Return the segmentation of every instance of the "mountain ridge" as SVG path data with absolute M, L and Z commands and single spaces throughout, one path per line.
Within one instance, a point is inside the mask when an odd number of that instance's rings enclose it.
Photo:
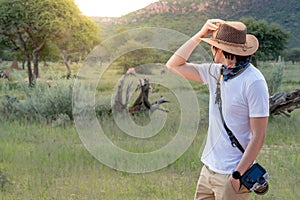
M 118 27 L 132 28 L 149 26 L 169 28 L 182 32 L 188 35 L 192 35 L 199 30 L 206 20 L 210 18 L 220 18 L 226 20 L 238 20 L 243 17 L 252 17 L 258 20 L 265 20 L 269 23 L 275 23 L 279 24 L 292 34 L 288 47 L 300 47 L 300 38 L 297 34 L 300 30 L 300 4 L 295 0 L 287 0 L 284 2 L 280 0 L 250 0 L 246 1 L 240 0 L 187 0 L 180 1 L 176 0 L 160 0 L 160 1 L 152 3 L 143 8 L 125 15 L 117 18 L 101 17 L 93 17 L 93 20 L 101 26 L 104 31 L 104 35 L 113 33 L 111 31 Z

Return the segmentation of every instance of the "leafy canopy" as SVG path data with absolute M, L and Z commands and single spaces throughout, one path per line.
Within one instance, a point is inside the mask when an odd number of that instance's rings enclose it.
M 278 57 L 282 52 L 285 48 L 288 42 L 289 37 L 289 33 L 287 32 L 278 24 L 273 23 L 269 24 L 264 20 L 258 20 L 258 21 L 253 18 L 242 18 L 241 21 L 246 24 L 247 28 L 247 32 L 256 36 L 259 41 L 259 48 L 255 55 L 258 59 L 263 60 L 277 59 Z
M 5 40 L 10 42 L 11 47 L 18 50 L 27 51 L 31 54 L 35 50 L 41 50 L 47 41 L 48 42 L 58 44 L 63 40 L 63 46 L 61 45 L 61 49 L 73 49 L 81 50 L 85 47 L 91 48 L 97 40 L 98 30 L 97 26 L 90 20 L 86 16 L 82 15 L 80 11 L 73 0 L 0 0 L 0 35 L 1 40 Z

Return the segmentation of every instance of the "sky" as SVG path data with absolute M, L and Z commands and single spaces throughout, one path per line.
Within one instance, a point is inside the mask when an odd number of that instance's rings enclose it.
M 75 2 L 83 14 L 89 16 L 113 17 L 119 17 L 126 14 L 131 12 L 145 7 L 151 3 L 159 1 L 157 0 L 75 0 Z

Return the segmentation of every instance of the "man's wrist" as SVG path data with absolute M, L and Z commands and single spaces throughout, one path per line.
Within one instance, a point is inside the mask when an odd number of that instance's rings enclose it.
M 200 43 L 201 42 L 201 38 L 205 37 L 204 36 L 201 32 L 199 32 L 192 37 L 192 38 L 195 42 Z
M 241 173 L 238 171 L 234 171 L 232 174 L 232 176 L 233 178 L 238 180 L 241 179 Z
M 193 40 L 198 43 L 202 42 L 201 41 L 201 37 L 197 36 L 199 35 L 195 35 L 192 37 L 192 41 Z

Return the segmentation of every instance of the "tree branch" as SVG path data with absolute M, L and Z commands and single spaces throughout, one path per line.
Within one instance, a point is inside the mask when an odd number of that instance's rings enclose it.
M 290 116 L 289 112 L 290 113 L 296 109 L 300 108 L 300 89 L 297 89 L 295 90 L 272 95 L 269 100 L 270 108 L 270 114 L 273 115 L 279 115 Z

